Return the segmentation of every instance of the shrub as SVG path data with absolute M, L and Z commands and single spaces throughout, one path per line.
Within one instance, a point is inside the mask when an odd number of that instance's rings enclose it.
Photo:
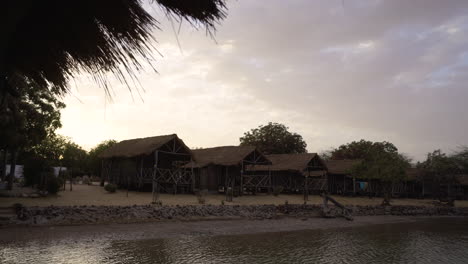
M 47 177 L 47 192 L 50 194 L 56 194 L 59 192 L 60 188 L 62 185 L 61 179 L 60 179 L 52 174 L 49 174 L 45 177 Z
M 276 196 L 277 196 L 283 192 L 284 188 L 283 186 L 274 186 L 273 189 L 273 195 Z
M 114 184 L 110 183 L 108 184 L 106 184 L 104 188 L 107 192 L 114 193 L 116 192 L 117 188 L 118 187 Z

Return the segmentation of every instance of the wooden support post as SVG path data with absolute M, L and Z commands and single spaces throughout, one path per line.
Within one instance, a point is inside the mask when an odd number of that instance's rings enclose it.
M 346 193 L 346 177 L 344 174 L 343 179 L 344 179 L 343 182 L 343 195 L 347 194 Z
M 70 191 L 72 191 L 72 183 L 73 179 L 72 172 L 72 168 L 70 168 L 70 174 L 69 172 L 70 178 Z
M 356 194 L 356 180 L 354 176 L 353 177 L 353 196 L 357 195 Z
M 196 185 L 194 170 L 193 165 L 193 161 L 191 157 L 190 159 L 191 167 L 191 171 L 192 187 L 192 193 L 195 193 L 195 183 Z
M 306 176 L 305 175 L 304 184 L 304 202 L 308 201 L 308 191 L 309 193 L 308 188 L 309 190 L 308 185 L 308 178 L 310 177 Z M 310 175 L 310 172 L 309 173 Z
M 154 158 L 153 174 L 152 185 L 152 197 L 153 203 L 157 203 L 159 197 L 158 192 L 159 191 L 158 188 L 156 180 L 156 176 L 158 167 L 158 151 L 155 151 Z
M 243 194 L 243 186 L 244 170 L 244 162 L 242 159 L 241 168 L 240 183 L 240 187 L 239 196 L 242 196 Z

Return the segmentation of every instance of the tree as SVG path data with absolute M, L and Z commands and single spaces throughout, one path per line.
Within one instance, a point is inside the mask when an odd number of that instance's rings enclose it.
M 73 142 L 67 141 L 65 144 L 63 152 L 62 165 L 66 167 L 66 168 L 72 172 L 72 176 L 77 176 L 82 175 L 86 173 L 87 163 L 86 165 L 87 159 L 87 152 L 80 147 L 80 146 Z
M 95 147 L 89 151 L 88 157 L 88 161 L 89 169 L 92 174 L 100 176 L 102 167 L 101 160 L 102 160 L 99 156 L 103 151 L 117 143 L 117 141 L 113 140 L 107 140 L 100 143 Z
M 289 128 L 282 124 L 269 122 L 267 126 L 260 125 L 259 127 L 244 133 L 244 136 L 240 138 L 240 146 L 255 146 L 262 152 L 266 154 L 277 154 L 300 153 L 306 153 L 306 149 L 307 145 L 302 136 L 296 133 L 292 133 L 288 131 Z
M 0 149 L 3 149 L 5 154 L 8 151 L 11 155 L 11 171 L 9 179 L 9 188 L 11 189 L 18 153 L 33 147 L 38 144 L 48 136 L 53 135 L 55 130 L 61 126 L 60 119 L 60 110 L 66 106 L 61 101 L 54 97 L 52 92 L 41 89 L 36 86 L 31 84 L 19 88 L 24 96 L 20 97 L 6 95 L 0 103 Z
M 397 148 L 392 143 L 384 141 L 382 142 L 374 142 L 363 140 L 357 141 L 359 142 L 354 141 L 348 144 L 342 145 L 331 153 L 331 159 L 359 159 L 363 161 L 359 163 L 352 169 L 352 173 L 364 179 L 377 179 L 382 183 L 384 199 L 382 204 L 387 205 L 390 203 L 392 185 L 397 182 L 403 180 L 406 176 L 406 171 L 410 166 L 410 159 L 404 155 L 399 153 Z
M 61 158 L 63 157 L 65 146 L 67 142 L 67 138 L 62 136 L 54 134 L 50 135 L 45 139 L 38 144 L 31 147 L 27 149 L 22 153 L 22 157 L 24 165 L 24 169 L 25 185 L 30 186 L 40 185 L 44 183 L 43 178 L 43 172 L 50 171 L 52 166 L 61 166 Z
M 463 160 L 464 153 L 462 152 L 449 156 L 444 153 L 439 149 L 427 154 L 427 159 L 423 162 L 418 164 L 418 167 L 423 170 L 422 179 L 424 181 L 429 181 L 436 184 L 440 187 L 441 184 L 447 184 L 448 186 L 456 181 L 455 176 L 463 172 Z M 440 199 L 444 198 L 441 191 L 439 188 L 438 197 Z M 449 190 L 447 192 L 448 197 L 450 195 Z

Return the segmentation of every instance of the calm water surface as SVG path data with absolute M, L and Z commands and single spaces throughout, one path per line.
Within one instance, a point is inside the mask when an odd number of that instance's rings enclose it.
M 432 219 L 414 223 L 377 225 L 361 227 L 259 234 L 223 236 L 206 236 L 194 235 L 168 239 L 140 240 L 113 240 L 101 239 L 82 241 L 65 240 L 55 241 L 45 240 L 25 241 L 0 245 L 0 263 L 168 263 L 468 263 L 468 219 Z

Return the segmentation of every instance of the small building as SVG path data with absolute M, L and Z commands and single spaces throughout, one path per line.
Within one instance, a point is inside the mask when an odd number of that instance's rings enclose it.
M 363 193 L 371 188 L 372 183 L 367 181 L 357 181 L 355 177 L 351 173 L 354 166 L 358 165 L 362 161 L 358 160 L 351 160 L 327 160 L 325 163 L 328 170 L 328 192 L 331 194 L 355 194 L 359 192 Z
M 196 190 L 203 190 L 223 192 L 230 186 L 236 194 L 242 194 L 244 190 L 268 190 L 272 187 L 269 175 L 261 174 L 255 172 L 249 169 L 259 165 L 266 165 L 271 163 L 267 158 L 254 147 L 248 146 L 224 146 L 218 147 L 192 150 L 194 160 L 192 163 L 185 165 L 186 169 L 190 170 L 193 166 L 195 187 Z
M 326 165 L 322 159 L 315 153 L 305 153 L 301 154 L 276 154 L 266 155 L 266 158 L 272 162 L 272 166 L 260 166 L 254 169 L 271 175 L 272 184 L 275 188 L 279 188 L 286 192 L 296 193 L 306 191 L 314 193 L 319 193 L 326 190 L 327 186 L 327 170 Z
M 191 171 L 182 168 L 182 166 L 188 163 L 192 160 L 192 152 L 176 134 L 168 135 L 126 140 L 122 141 L 107 149 L 100 156 L 102 159 L 102 177 L 109 182 L 114 183 L 121 187 L 134 188 L 142 188 L 149 185 L 157 186 L 158 191 L 167 192 L 186 192 L 193 191 L 193 180 Z

